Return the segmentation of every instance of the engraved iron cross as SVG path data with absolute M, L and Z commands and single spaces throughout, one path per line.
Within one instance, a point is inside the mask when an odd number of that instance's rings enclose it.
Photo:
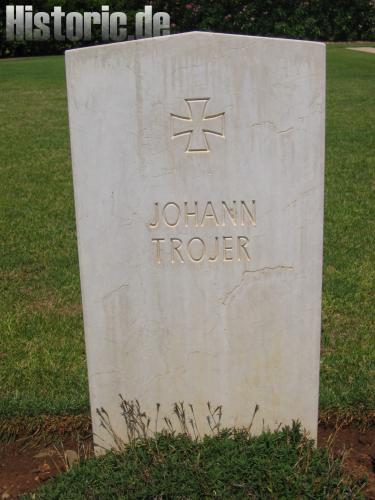
M 224 138 L 224 112 L 212 115 L 206 115 L 206 109 L 209 98 L 194 99 L 184 99 L 189 109 L 189 117 L 182 116 L 171 113 L 171 124 L 172 138 L 188 135 L 189 137 L 185 153 L 198 153 L 210 151 L 207 134 L 212 134 Z

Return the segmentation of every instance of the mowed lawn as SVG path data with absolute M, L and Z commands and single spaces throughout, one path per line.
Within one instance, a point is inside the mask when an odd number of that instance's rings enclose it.
M 1 281 L 0 323 L 0 418 L 22 415 L 77 413 L 87 411 L 89 407 L 78 269 L 63 56 L 0 61 L 0 199 L 1 245 L 0 265 Z M 375 334 L 374 322 L 375 300 L 375 55 L 345 50 L 342 46 L 329 46 L 328 52 L 327 133 L 326 160 L 325 233 L 321 385 L 321 408 L 356 415 L 375 410 Z

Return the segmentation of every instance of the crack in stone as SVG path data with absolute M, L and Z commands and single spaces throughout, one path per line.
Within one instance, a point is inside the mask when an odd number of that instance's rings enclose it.
M 311 188 L 299 194 L 297 198 L 296 198 L 286 205 L 286 208 L 290 207 L 292 205 L 301 199 L 315 190 L 320 188 L 321 186 L 321 184 L 314 186 Z
M 231 302 L 233 296 L 238 289 L 243 285 L 245 278 L 247 274 L 259 273 L 271 271 L 293 271 L 295 267 L 291 266 L 280 265 L 273 267 L 265 267 L 253 270 L 245 270 L 242 274 L 241 280 L 240 280 L 239 284 L 235 285 L 231 290 L 224 295 L 224 297 L 219 299 L 222 305 L 226 305 Z
M 251 128 L 263 126 L 269 126 L 275 129 L 275 133 L 278 135 L 279 134 L 285 134 L 294 131 L 294 127 L 292 126 L 286 129 L 280 130 L 277 129 L 277 125 L 273 122 L 269 121 L 262 121 L 264 122 L 260 122 L 254 123 L 250 126 Z
M 290 127 L 284 130 L 282 130 L 275 132 L 278 134 L 285 134 L 290 132 L 294 130 L 294 127 Z
M 111 291 L 110 291 L 103 296 L 103 300 L 105 300 L 109 298 L 112 295 L 120 290 L 120 289 L 125 288 L 129 286 L 128 283 L 125 283 L 116 288 Z
M 110 370 L 108 371 L 98 371 L 91 373 L 90 372 L 90 377 L 92 377 L 104 375 L 108 375 L 112 374 L 117 373 L 117 370 Z

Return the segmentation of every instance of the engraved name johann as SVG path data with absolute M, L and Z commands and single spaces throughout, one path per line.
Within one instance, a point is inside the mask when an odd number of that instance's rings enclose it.
M 187 138 L 187 143 L 185 153 L 210 153 L 210 146 L 208 137 L 210 134 L 224 138 L 225 112 L 209 115 L 206 114 L 206 109 L 210 98 L 184 99 L 188 112 L 188 116 L 183 116 L 171 113 L 170 115 L 171 121 L 171 138 L 174 139 L 182 136 Z
M 230 202 L 216 202 L 208 201 L 204 203 L 192 202 L 186 202 L 181 203 L 171 202 L 164 203 L 154 202 L 151 222 L 147 224 L 151 231 L 157 233 L 151 240 L 153 250 L 154 261 L 159 264 L 163 263 L 182 264 L 186 262 L 198 263 L 203 262 L 229 262 L 250 261 L 251 257 L 250 248 L 249 230 L 252 226 L 256 226 L 256 201 L 247 202 L 242 200 Z M 207 236 L 206 228 L 216 228 L 218 234 L 214 236 Z M 193 234 L 186 236 L 187 231 L 185 227 L 191 229 Z M 181 230 L 179 236 L 176 235 L 176 228 Z M 174 234 L 165 234 L 167 229 Z

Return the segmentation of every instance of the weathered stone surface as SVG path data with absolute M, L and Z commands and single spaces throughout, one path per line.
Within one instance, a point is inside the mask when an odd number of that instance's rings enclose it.
M 75 50 L 66 53 L 71 141 L 81 278 L 91 402 L 95 433 L 108 444 L 106 432 L 100 427 L 95 409 L 104 406 L 117 433 L 126 438 L 119 405 L 119 392 L 127 399 L 138 399 L 154 423 L 157 402 L 161 404 L 159 429 L 164 415 L 171 415 L 173 402 L 192 403 L 201 433 L 208 430 L 206 401 L 223 405 L 222 425 L 248 426 L 256 403 L 260 408 L 252 429 L 272 428 L 298 418 L 314 437 L 317 429 L 321 292 L 324 150 L 325 46 L 319 43 L 206 33 L 192 33 Z

